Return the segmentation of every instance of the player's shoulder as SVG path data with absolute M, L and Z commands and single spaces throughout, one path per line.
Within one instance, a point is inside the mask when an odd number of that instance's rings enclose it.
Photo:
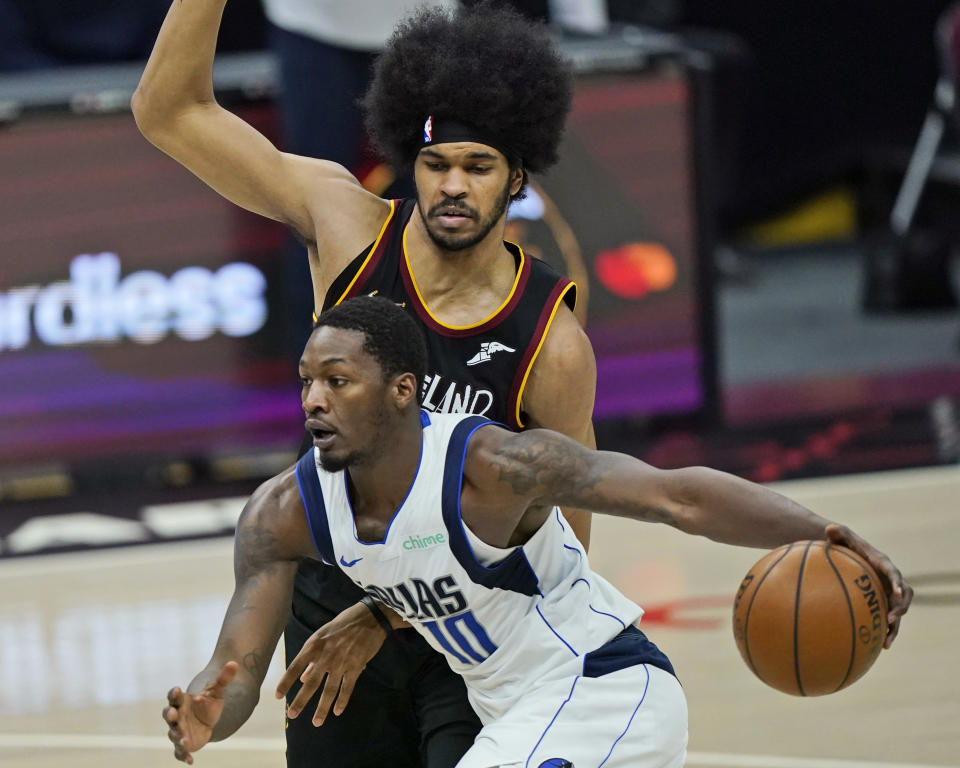
M 237 527 L 237 538 L 244 546 L 267 551 L 278 559 L 293 559 L 312 555 L 298 483 L 295 466 L 291 466 L 263 483 L 254 491 L 241 514 Z
M 555 319 L 544 340 L 539 354 L 532 369 L 523 398 L 523 410 L 528 415 L 528 425 L 550 428 L 584 442 L 588 440 L 589 426 L 593 411 L 596 386 L 596 361 L 591 343 L 579 322 L 568 307 L 562 305 L 557 311 Z
M 300 169 L 306 204 L 312 226 L 306 231 L 297 231 L 308 244 L 315 244 L 323 254 L 323 261 L 332 262 L 342 267 L 374 240 L 393 210 L 391 203 L 368 190 L 344 167 L 333 162 L 308 158 Z
M 245 507 L 241 520 L 248 519 L 265 515 L 275 520 L 285 514 L 302 514 L 302 503 L 296 476 L 296 465 L 289 467 L 278 474 L 263 482 L 251 495 Z
M 553 322 L 546 335 L 532 372 L 535 378 L 563 387 L 569 382 L 586 378 L 592 381 L 596 378 L 596 362 L 592 345 L 586 333 L 570 309 L 563 304 L 557 311 Z

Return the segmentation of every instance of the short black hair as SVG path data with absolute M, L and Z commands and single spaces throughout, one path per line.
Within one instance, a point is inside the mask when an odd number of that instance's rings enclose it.
M 363 332 L 365 336 L 363 350 L 376 359 L 382 370 L 384 382 L 402 373 L 412 373 L 416 378 L 418 403 L 427 367 L 427 352 L 426 343 L 421 329 L 407 312 L 388 298 L 377 296 L 359 296 L 345 301 L 323 312 L 314 323 L 314 330 L 323 326 Z
M 388 161 L 397 169 L 408 169 L 422 146 L 424 124 L 428 116 L 464 124 L 492 136 L 511 149 L 510 167 L 533 172 L 542 172 L 554 164 L 572 96 L 572 71 L 550 38 L 543 24 L 528 21 L 513 9 L 483 2 L 451 11 L 441 8 L 422 8 L 398 25 L 375 64 L 374 76 L 363 101 L 368 132 Z

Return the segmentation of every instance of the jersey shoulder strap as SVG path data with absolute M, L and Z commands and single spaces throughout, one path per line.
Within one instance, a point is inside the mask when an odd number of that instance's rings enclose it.
M 296 479 L 308 522 L 308 527 L 316 550 L 326 564 L 333 566 L 336 562 L 323 493 L 319 478 L 314 451 L 312 447 L 298 461 L 296 467 Z
M 577 293 L 576 284 L 556 271 L 548 264 L 540 259 L 530 258 L 530 274 L 524 291 L 523 302 L 515 313 L 514 322 L 522 329 L 528 329 L 521 357 L 513 374 L 507 399 L 507 421 L 513 429 L 525 428 L 529 421 L 522 407 L 522 400 L 529 376 L 561 304 L 565 302 L 571 311 L 575 310 Z

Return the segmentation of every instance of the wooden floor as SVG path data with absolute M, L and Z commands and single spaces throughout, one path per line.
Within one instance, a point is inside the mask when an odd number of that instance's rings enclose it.
M 712 544 L 667 529 L 608 518 L 595 519 L 591 558 L 595 567 L 648 609 L 643 628 L 669 654 L 684 685 L 690 708 L 690 765 L 705 768 L 893 768 L 960 765 L 960 467 L 785 483 L 779 488 L 828 517 L 846 522 L 894 557 L 907 575 L 916 578 L 918 597 L 892 650 L 884 653 L 867 676 L 851 688 L 826 698 L 797 699 L 767 689 L 752 676 L 736 651 L 728 617 L 734 589 L 761 552 Z M 209 655 L 232 584 L 230 541 L 217 540 L 78 555 L 38 557 L 0 563 L 0 766 L 32 768 L 155 766 L 176 764 L 159 715 L 167 688 L 187 682 Z M 198 753 L 195 765 L 213 768 L 283 765 L 282 706 L 271 697 L 278 670 L 276 659 L 256 714 L 235 737 Z

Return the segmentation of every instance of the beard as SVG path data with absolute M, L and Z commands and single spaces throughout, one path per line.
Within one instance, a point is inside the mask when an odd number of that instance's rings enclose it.
M 419 194 L 417 192 L 417 206 L 429 237 L 441 249 L 452 252 L 464 250 L 471 248 L 484 240 L 506 211 L 510 198 L 510 181 L 508 180 L 501 193 L 497 198 L 492 211 L 486 218 L 480 219 L 479 214 L 476 210 L 465 205 L 449 199 L 433 207 L 428 214 L 424 211 Z M 454 207 L 480 222 L 477 233 L 469 235 L 448 235 L 434 230 L 431 224 L 431 218 L 439 209 Z
M 357 464 L 362 458 L 356 453 L 351 453 L 344 456 L 327 456 L 320 454 L 319 463 L 323 470 L 330 473 L 336 473 L 344 470 L 353 465 Z
M 388 409 L 384 406 L 374 413 L 371 418 L 369 430 L 372 437 L 368 443 L 361 447 L 357 447 L 340 455 L 330 455 L 320 454 L 319 463 L 323 470 L 332 473 L 336 473 L 354 466 L 366 464 L 377 459 L 384 453 L 385 447 L 389 442 L 385 436 L 389 415 Z

